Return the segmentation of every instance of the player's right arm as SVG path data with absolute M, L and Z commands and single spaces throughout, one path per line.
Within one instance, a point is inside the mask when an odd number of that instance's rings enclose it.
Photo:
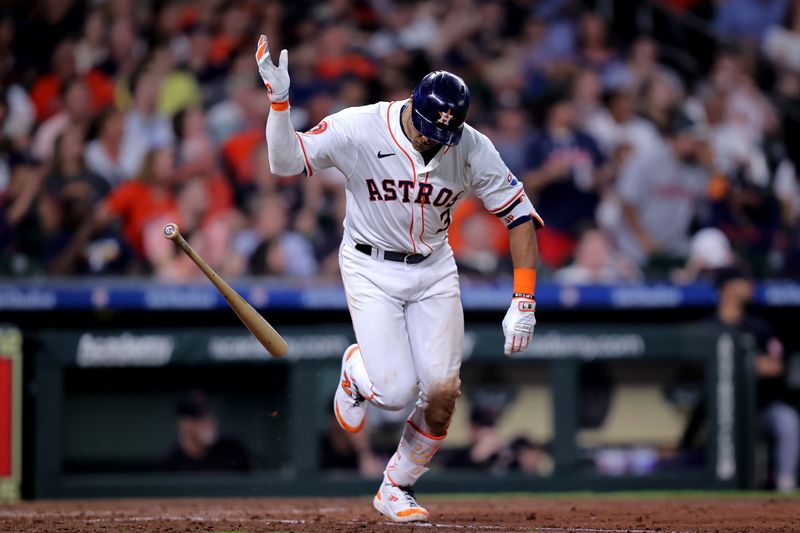
M 274 64 L 269 51 L 267 37 L 261 34 L 258 44 L 256 56 L 259 72 L 266 87 L 271 101 L 271 107 L 266 126 L 266 135 L 270 168 L 272 173 L 282 176 L 293 176 L 304 172 L 311 177 L 316 170 L 337 166 L 346 176 L 352 168 L 347 160 L 348 150 L 344 150 L 350 139 L 344 121 L 329 117 L 307 133 L 296 133 L 290 118 L 289 91 L 290 81 L 288 71 L 288 53 L 285 49 L 281 51 L 278 66 Z

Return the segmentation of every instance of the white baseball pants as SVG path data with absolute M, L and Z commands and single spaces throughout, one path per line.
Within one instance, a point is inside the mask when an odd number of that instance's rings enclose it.
M 457 270 L 452 250 L 449 245 L 442 246 L 420 263 L 414 265 L 374 258 L 355 249 L 353 239 L 346 232 L 340 250 L 340 266 L 353 326 L 367 372 L 372 384 L 372 391 L 362 391 L 365 395 L 372 394 L 371 403 L 388 410 L 400 410 L 417 397 L 417 412 L 427 408 L 428 392 L 455 382 L 458 378 L 463 350 L 464 324 Z

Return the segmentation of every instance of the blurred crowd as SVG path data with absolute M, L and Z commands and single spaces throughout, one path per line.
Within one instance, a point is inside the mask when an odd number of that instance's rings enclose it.
M 800 0 L 665 0 L 633 4 L 619 0 L 446 0 L 268 1 L 246 0 L 40 0 L 34 3 L 11 0 L 0 6 L 0 275 L 143 275 L 176 280 L 195 278 L 200 272 L 159 233 L 164 223 L 175 220 L 190 243 L 222 276 L 338 277 L 337 253 L 344 210 L 343 176 L 332 169 L 312 178 L 279 178 L 269 172 L 264 132 L 269 103 L 253 58 L 258 35 L 269 35 L 272 51 L 289 48 L 292 118 L 297 130 L 308 130 L 327 115 L 346 107 L 407 97 L 418 79 L 432 69 L 448 69 L 464 77 L 471 89 L 473 102 L 468 121 L 489 136 L 513 173 L 521 179 L 548 227 L 540 230 L 541 275 L 567 283 L 611 283 L 657 278 L 691 281 L 707 271 L 736 264 L 758 277 L 800 277 Z M 450 238 L 465 277 L 492 278 L 511 272 L 505 229 L 473 200 L 466 200 L 454 215 Z

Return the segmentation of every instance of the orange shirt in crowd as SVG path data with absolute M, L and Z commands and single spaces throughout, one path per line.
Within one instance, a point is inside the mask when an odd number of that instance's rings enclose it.
M 322 79 L 334 79 L 342 77 L 346 75 L 352 75 L 364 79 L 372 79 L 375 75 L 375 66 L 369 59 L 359 54 L 350 53 L 341 57 L 335 57 L 325 58 L 319 61 L 315 68 L 315 75 Z
M 209 203 L 207 218 L 211 218 L 225 214 L 234 208 L 233 193 L 231 186 L 223 175 L 219 174 L 215 174 L 206 178 L 206 187 Z
M 60 95 L 62 80 L 54 74 L 47 74 L 38 78 L 31 90 L 30 97 L 36 111 L 37 121 L 42 122 L 61 110 L 61 104 Z M 114 85 L 110 78 L 100 71 L 91 70 L 82 77 L 87 86 L 90 94 L 90 108 L 93 114 L 97 114 L 105 108 L 113 103 L 114 95 Z
M 232 136 L 226 141 L 222 148 L 223 157 L 227 165 L 233 172 L 236 182 L 240 184 L 247 184 L 251 182 L 255 173 L 251 167 L 251 160 L 253 152 L 264 142 L 264 133 L 263 128 L 243 131 Z
M 463 223 L 471 217 L 482 217 L 486 219 L 488 228 L 489 226 L 492 232 L 491 241 L 493 243 L 492 250 L 497 256 L 505 256 L 510 250 L 509 246 L 508 231 L 503 222 L 494 215 L 485 210 L 481 202 L 476 197 L 468 197 L 458 205 L 452 215 L 452 222 L 449 228 L 448 235 L 448 240 L 457 258 L 459 256 L 464 244 L 464 238 L 462 235 L 462 229 Z
M 137 180 L 132 180 L 124 183 L 114 190 L 106 200 L 106 205 L 111 212 L 122 220 L 124 237 L 139 256 L 144 254 L 143 231 L 148 222 L 163 213 L 176 209 L 175 201 L 172 194 L 157 194 L 153 187 Z

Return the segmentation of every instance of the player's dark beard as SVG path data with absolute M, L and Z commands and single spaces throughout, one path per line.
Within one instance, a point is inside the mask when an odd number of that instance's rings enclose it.
M 432 148 L 420 152 L 426 165 L 438 153 L 442 146 L 441 144 L 435 143 Z

